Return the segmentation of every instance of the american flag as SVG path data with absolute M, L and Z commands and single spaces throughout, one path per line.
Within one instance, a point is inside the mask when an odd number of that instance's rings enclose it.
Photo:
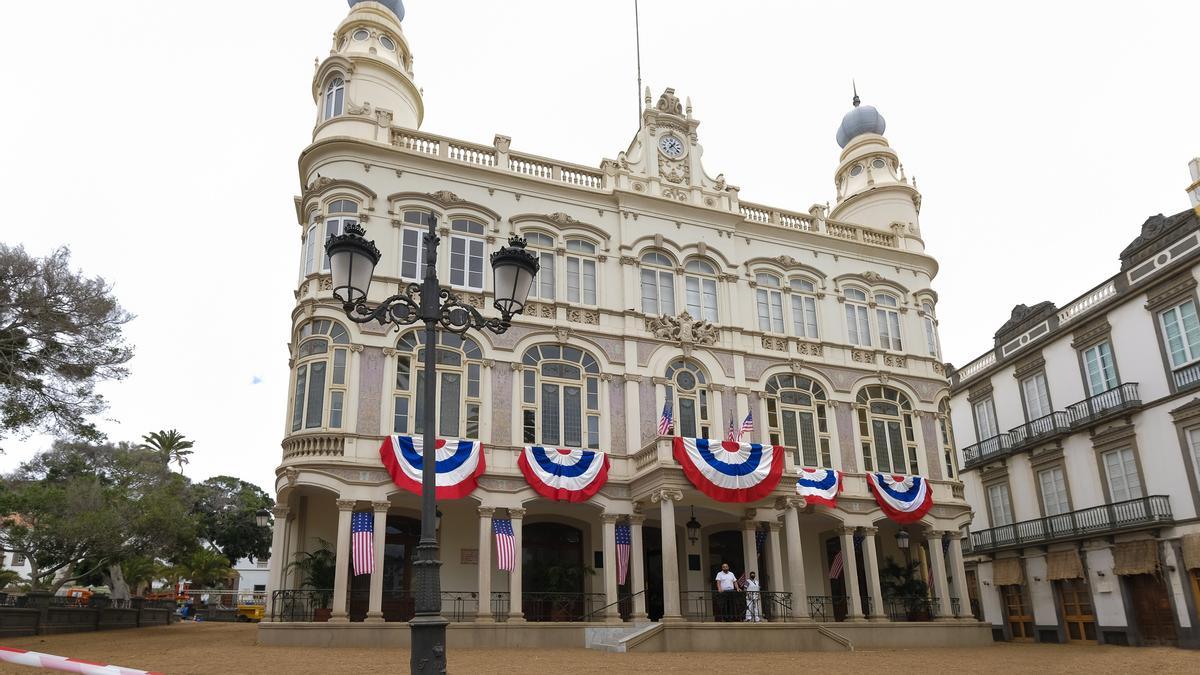
M 743 422 L 739 431 L 737 440 L 739 441 L 748 434 L 753 433 L 754 425 L 752 415 L 752 411 L 748 411 L 747 415 Z
M 670 400 L 667 400 L 664 405 L 663 411 L 658 424 L 658 432 L 660 436 L 668 434 L 672 426 L 672 412 Z
M 373 522 L 373 513 L 362 511 L 352 513 L 351 533 L 352 539 L 352 555 L 353 571 L 355 576 L 373 573 L 374 567 Z
M 840 549 L 836 554 L 830 565 L 829 577 L 831 580 L 840 578 L 843 572 L 844 562 L 843 552 Z
M 727 433 L 727 440 L 732 441 L 736 441 L 737 433 L 732 413 L 729 419 L 729 425 Z
M 630 558 L 631 544 L 631 530 L 629 524 L 619 523 L 616 527 L 617 580 L 618 585 L 624 584 L 628 574 Z
M 511 519 L 493 519 L 493 530 L 495 535 L 497 554 L 497 569 L 513 572 L 515 565 L 515 538 Z

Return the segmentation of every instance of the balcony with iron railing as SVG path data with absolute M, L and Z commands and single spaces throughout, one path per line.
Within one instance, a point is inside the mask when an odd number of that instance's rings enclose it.
M 1087 398 L 1068 407 L 1067 411 L 1072 427 L 1080 427 L 1101 422 L 1113 416 L 1141 406 L 1141 401 L 1138 392 L 1138 383 L 1132 382 L 1118 385 L 1108 390 Z
M 1070 418 L 1067 412 L 1057 411 L 1028 422 L 1009 431 L 1010 444 L 1013 451 L 1021 450 L 1071 432 Z
M 1012 450 L 1012 443 L 1009 433 L 1001 433 L 963 449 L 964 469 L 969 469 L 991 460 L 1008 455 Z
M 1182 391 L 1200 386 L 1200 361 L 1184 366 L 1173 371 L 1172 376 L 1177 391 Z
M 1174 523 L 1168 495 L 1157 495 L 1138 498 L 1000 526 L 971 533 L 971 551 L 977 553 L 1081 538 L 1147 528 Z

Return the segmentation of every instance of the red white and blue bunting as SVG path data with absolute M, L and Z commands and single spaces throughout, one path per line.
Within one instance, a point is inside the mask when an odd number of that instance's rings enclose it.
M 462 498 L 476 489 L 478 477 L 484 473 L 485 467 L 482 444 L 478 441 L 461 439 L 436 439 L 436 499 L 441 500 Z M 422 439 L 400 435 L 392 435 L 385 439 L 380 448 L 381 459 L 396 485 L 417 495 L 421 495 L 423 460 Z
M 897 523 L 906 524 L 919 521 L 933 506 L 932 491 L 925 478 L 918 476 L 896 476 L 869 471 L 866 475 L 868 485 L 885 515 Z
M 751 502 L 764 498 L 774 490 L 782 477 L 784 462 L 783 447 L 751 443 L 675 437 L 673 444 L 673 453 L 690 482 L 705 495 L 722 502 Z
M 797 494 L 803 496 L 808 504 L 820 504 L 832 508 L 836 508 L 837 496 L 843 489 L 842 472 L 831 469 L 817 469 L 801 468 L 796 490 Z
M 556 448 L 547 448 L 540 446 L 525 446 L 518 460 L 518 464 L 529 485 L 541 496 L 555 501 L 578 502 L 586 501 L 598 492 L 607 480 L 610 463 L 605 453 L 591 450 Z

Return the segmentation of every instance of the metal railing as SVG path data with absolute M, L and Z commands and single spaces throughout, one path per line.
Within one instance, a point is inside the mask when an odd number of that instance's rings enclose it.
M 272 593 L 269 611 L 271 621 L 292 622 L 309 622 L 328 619 L 328 615 L 321 610 L 329 610 L 332 603 L 333 589 L 280 589 Z
M 844 621 L 847 615 L 848 603 L 848 597 L 843 595 L 839 596 L 819 596 L 809 595 L 807 598 L 810 617 L 817 622 Z
M 690 591 L 681 594 L 681 605 L 684 618 L 689 621 L 730 621 L 743 622 L 754 616 L 754 603 L 757 602 L 758 613 L 764 621 L 772 621 L 785 620 L 791 617 L 791 592 L 752 591 L 744 592 L 733 591 L 721 593 L 714 591 Z
M 311 622 L 327 621 L 330 617 L 334 592 L 329 589 L 286 589 L 273 591 L 268 614 L 272 621 Z M 441 591 L 442 615 L 451 622 L 474 621 L 479 611 L 478 593 L 473 591 Z M 405 622 L 411 620 L 415 614 L 415 593 L 410 590 L 383 590 L 381 600 L 381 611 L 386 622 Z M 350 621 L 362 621 L 369 610 L 370 590 L 353 590 L 348 593 L 347 611 Z M 498 621 L 508 616 L 508 592 L 492 594 L 490 611 Z
M 1020 522 L 971 533 L 973 551 L 993 550 L 1140 528 L 1157 524 L 1174 522 L 1168 496 L 1157 495 L 1143 497 Z
M 964 467 L 971 467 L 994 457 L 1005 455 L 1011 450 L 1011 443 L 1009 435 L 1005 433 L 1000 433 L 963 449 Z
M 1009 431 L 1010 445 L 1013 450 L 1021 449 L 1033 443 L 1040 442 L 1071 431 L 1070 418 L 1067 412 L 1057 411 L 1028 422 Z
M 585 620 L 589 621 L 598 620 L 603 620 L 608 609 L 615 606 L 618 610 L 618 614 L 623 621 L 630 621 L 632 614 L 633 598 L 640 596 L 644 596 L 645 591 L 640 591 L 637 593 L 624 595 L 619 597 L 616 602 L 607 604 L 595 610 L 588 614 Z
M 1174 371 L 1173 376 L 1174 382 L 1177 390 L 1189 389 L 1200 385 L 1200 361 Z
M 934 597 L 912 596 L 895 596 L 884 598 L 883 611 L 889 620 L 899 622 L 912 622 L 933 621 L 938 615 L 939 598 Z
M 1119 385 L 1113 388 L 1090 397 L 1068 407 L 1067 411 L 1072 425 L 1076 426 L 1092 422 L 1114 413 L 1140 406 L 1141 402 L 1138 392 L 1138 383 L 1133 382 Z
M 606 596 L 602 593 L 536 592 L 522 592 L 522 611 L 526 621 L 535 622 L 557 621 L 562 622 L 583 622 L 600 607 L 604 606 Z

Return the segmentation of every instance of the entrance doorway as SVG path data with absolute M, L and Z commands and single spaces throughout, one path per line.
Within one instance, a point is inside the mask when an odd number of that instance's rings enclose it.
M 1134 616 L 1138 632 L 1144 645 L 1175 645 L 1177 640 L 1174 617 L 1165 582 L 1161 576 L 1146 574 L 1124 576 L 1127 591 L 1125 598 L 1132 603 Z
M 1023 592 L 1023 588 L 1019 585 L 1005 585 L 1000 588 L 1005 609 L 1007 623 L 1009 627 L 1012 641 L 1034 641 L 1034 618 Z
M 601 608 L 589 606 L 584 593 L 586 575 L 595 574 L 595 570 L 585 564 L 582 530 L 565 524 L 546 522 L 523 525 L 522 578 L 523 595 L 521 608 L 527 621 L 582 621 L 588 612 Z
M 1063 621 L 1068 641 L 1096 641 L 1095 613 L 1092 604 L 1089 587 L 1086 581 L 1081 579 L 1055 581 L 1062 610 Z
M 642 530 L 643 538 L 643 551 L 645 579 L 645 592 L 646 610 L 650 620 L 657 621 L 661 619 L 664 613 L 662 542 L 661 529 L 657 527 L 644 526 Z
M 722 564 L 728 564 L 732 573 L 738 578 L 747 573 L 747 568 L 741 532 L 733 529 L 711 533 L 708 538 L 708 554 L 707 576 L 704 581 L 706 592 L 701 594 L 689 594 L 688 605 L 685 609 L 686 613 L 706 621 L 713 617 L 719 621 L 741 620 L 745 613 L 744 594 L 736 592 L 730 595 L 716 593 L 715 577 L 721 570 Z
M 412 592 L 412 563 L 415 557 L 415 549 L 420 537 L 420 520 L 404 516 L 388 515 L 384 542 L 383 589 L 381 608 L 385 621 L 398 622 L 409 621 L 413 616 L 415 607 Z M 370 575 L 354 576 L 352 566 L 348 572 L 350 580 L 350 595 L 348 607 L 350 621 L 361 621 L 365 619 L 369 607 Z

